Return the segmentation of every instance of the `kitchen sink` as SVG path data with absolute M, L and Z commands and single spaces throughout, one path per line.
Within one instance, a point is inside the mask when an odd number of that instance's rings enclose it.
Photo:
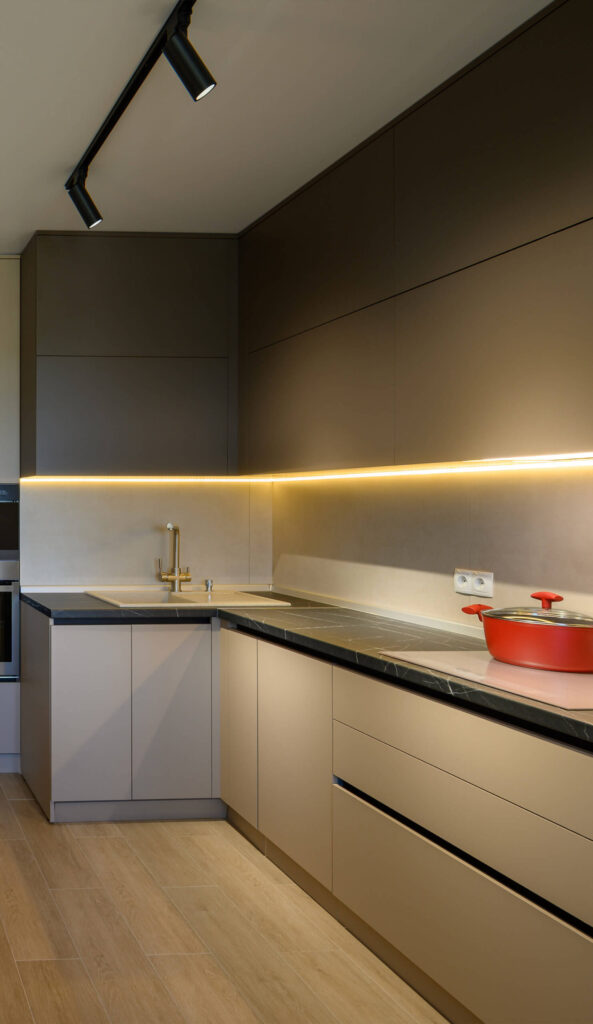
M 258 594 L 221 589 L 215 589 L 208 593 L 204 591 L 191 591 L 175 592 L 152 589 L 141 590 L 99 591 L 87 592 L 88 595 L 120 608 L 165 608 L 173 606 L 182 607 L 192 606 L 202 608 L 235 607 L 288 606 L 290 602 L 268 597 Z

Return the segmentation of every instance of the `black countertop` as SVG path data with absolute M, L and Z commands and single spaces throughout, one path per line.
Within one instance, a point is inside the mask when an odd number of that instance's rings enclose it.
M 218 618 L 250 634 L 280 642 L 303 652 L 326 658 L 347 668 L 356 669 L 471 710 L 593 750 L 593 711 L 569 711 L 391 658 L 381 654 L 382 650 L 484 650 L 483 640 L 375 615 L 266 591 L 264 595 L 291 601 L 291 607 L 212 610 L 173 607 L 164 609 L 120 609 L 82 593 L 29 593 L 20 595 L 22 600 L 61 625 L 152 622 L 163 623 L 178 621 L 196 623 Z

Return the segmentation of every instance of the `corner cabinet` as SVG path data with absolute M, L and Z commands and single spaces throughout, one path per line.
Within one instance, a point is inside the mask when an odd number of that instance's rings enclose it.
M 27 604 L 22 605 L 21 749 L 23 774 L 50 820 L 83 820 L 89 818 L 170 816 L 174 808 L 180 817 L 200 816 L 200 801 L 209 816 L 219 817 L 223 806 L 212 800 L 212 729 L 211 630 L 209 624 L 166 625 L 57 625 Z

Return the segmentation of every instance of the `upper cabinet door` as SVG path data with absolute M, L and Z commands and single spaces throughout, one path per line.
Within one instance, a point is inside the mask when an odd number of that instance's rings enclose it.
M 209 625 L 176 625 L 132 626 L 132 799 L 211 798 L 211 631 Z
M 240 242 L 240 311 L 242 340 L 250 351 L 285 338 L 387 297 L 393 293 L 394 273 L 393 172 L 393 132 L 389 130 L 335 167 L 267 217 L 243 236 Z
M 154 235 L 37 235 L 37 355 L 58 356 L 183 356 L 202 357 L 227 356 L 235 335 L 237 242 L 233 239 Z
M 593 62 L 590 55 L 593 32 L 593 4 L 588 0 L 570 0 L 434 97 L 395 126 L 395 161 L 397 260 L 396 283 L 398 292 L 458 269 L 593 215 L 593 133 L 591 129 L 591 97 L 593 93 Z

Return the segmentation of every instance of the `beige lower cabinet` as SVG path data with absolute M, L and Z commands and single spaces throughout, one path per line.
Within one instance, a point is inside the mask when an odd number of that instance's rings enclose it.
M 126 800 L 131 798 L 131 720 L 130 679 L 132 627 L 124 625 L 54 626 L 50 627 L 50 673 L 48 683 L 51 695 L 51 801 L 81 801 Z M 42 627 L 50 621 L 40 616 Z
M 331 888 L 332 873 L 331 854 L 332 715 L 332 669 L 328 663 L 258 640 L 258 769 L 259 787 L 258 828 L 265 836 L 327 888 Z
M 223 628 L 220 633 L 220 719 L 221 763 L 221 797 L 228 805 L 254 827 L 258 825 L 257 804 L 257 760 L 258 640 L 233 630 Z
M 211 632 L 209 624 L 165 625 L 132 625 L 131 689 L 132 697 L 132 799 L 163 799 L 210 798 L 212 789 L 211 740 L 212 733 Z
M 335 895 L 421 969 L 486 1024 L 590 1024 L 593 1019 L 593 941 L 431 841 L 342 788 L 335 785 L 333 811 L 333 887 Z

